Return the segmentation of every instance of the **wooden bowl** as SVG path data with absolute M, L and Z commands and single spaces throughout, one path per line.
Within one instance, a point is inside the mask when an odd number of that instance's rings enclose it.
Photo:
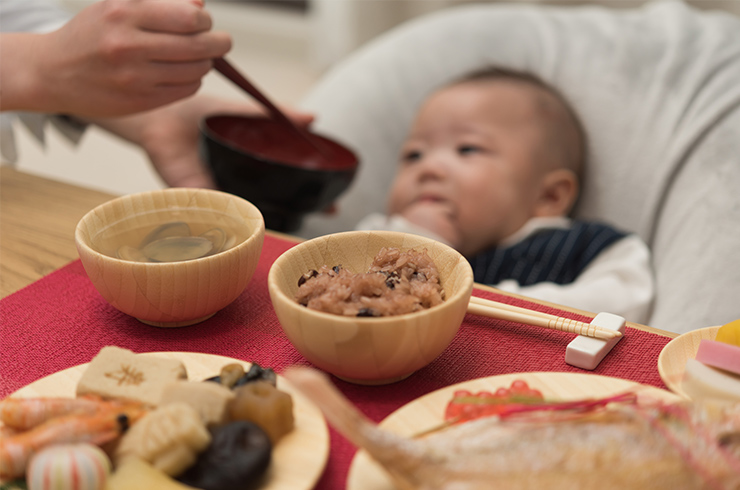
M 258 209 L 248 201 L 228 193 L 204 189 L 170 188 L 120 197 L 94 208 L 81 219 L 76 228 L 75 239 L 78 252 L 85 270 L 96 289 L 111 305 L 149 325 L 164 327 L 179 327 L 201 322 L 229 304 L 243 292 L 255 272 L 264 239 L 264 221 Z M 228 249 L 205 257 L 174 262 L 140 262 L 116 258 L 116 247 L 142 238 L 135 233 L 118 235 L 120 239 L 113 239 L 113 234 L 134 226 L 142 232 L 154 229 L 165 222 L 185 221 L 194 229 L 221 228 L 234 244 Z
M 455 336 L 466 312 L 473 285 L 473 273 L 468 261 L 455 250 L 439 242 L 423 237 L 396 232 L 354 231 L 323 236 L 302 243 L 288 250 L 275 261 L 268 274 L 268 288 L 278 319 L 289 340 L 304 357 L 316 366 L 344 380 L 360 384 L 385 384 L 401 380 L 430 363 L 444 351 Z M 300 276 L 312 269 L 318 269 L 323 265 L 340 265 L 354 272 L 366 272 L 382 247 L 396 247 L 403 251 L 411 249 L 421 250 L 426 249 L 438 268 L 446 299 L 443 303 L 423 311 L 403 315 L 375 318 L 342 316 L 316 311 L 300 305 L 294 298 Z

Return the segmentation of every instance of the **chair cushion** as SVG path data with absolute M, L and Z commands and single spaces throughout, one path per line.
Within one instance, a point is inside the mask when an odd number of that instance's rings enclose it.
M 562 91 L 582 119 L 589 136 L 589 160 L 575 217 L 602 220 L 640 235 L 653 250 L 658 293 L 649 325 L 678 332 L 729 321 L 740 315 L 734 304 L 740 290 L 740 261 L 734 249 L 740 246 L 740 193 L 734 192 L 740 179 L 740 19 L 725 13 L 696 11 L 680 2 L 666 1 L 631 10 L 612 10 L 601 7 L 551 7 L 528 5 L 487 4 L 450 8 L 406 23 L 368 43 L 330 71 L 302 103 L 303 108 L 318 115 L 315 128 L 348 144 L 358 152 L 362 166 L 352 187 L 338 202 L 339 213 L 331 217 L 319 215 L 308 217 L 298 234 L 308 237 L 350 229 L 367 213 L 384 211 L 386 195 L 396 169 L 398 151 L 419 105 L 432 90 L 470 71 L 493 64 L 533 72 Z

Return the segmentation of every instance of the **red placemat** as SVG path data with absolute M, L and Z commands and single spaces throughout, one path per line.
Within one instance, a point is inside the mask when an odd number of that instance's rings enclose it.
M 175 329 L 163 329 L 145 325 L 113 308 L 97 292 L 89 281 L 79 260 L 74 262 L 0 301 L 0 398 L 5 396 L 33 381 L 63 369 L 87 362 L 105 345 L 117 345 L 137 352 L 184 351 L 218 354 L 274 367 L 278 372 L 292 364 L 308 364 L 286 339 L 272 309 L 267 286 L 268 271 L 275 258 L 296 243 L 267 235 L 257 271 L 244 293 L 233 303 L 208 320 L 197 325 Z M 420 396 L 448 385 L 480 377 L 517 372 L 552 371 L 585 372 L 564 363 L 565 348 L 575 335 L 486 318 L 468 315 L 450 346 L 433 363 L 401 382 L 379 387 L 356 386 L 333 378 L 337 386 L 371 419 L 380 421 L 399 407 Z M 630 328 L 628 333 L 592 373 L 618 377 L 663 388 L 657 369 L 657 357 L 669 338 Z M 332 430 L 329 462 L 317 489 L 343 489 L 355 448 Z M 591 319 L 482 290 L 474 290 L 475 295 L 585 321 Z

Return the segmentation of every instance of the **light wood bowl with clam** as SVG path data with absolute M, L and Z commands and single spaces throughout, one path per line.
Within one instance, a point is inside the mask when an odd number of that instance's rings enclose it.
M 120 197 L 94 208 L 81 219 L 75 231 L 76 246 L 86 273 L 97 290 L 115 308 L 148 324 L 163 327 L 177 327 L 195 324 L 208 318 L 235 300 L 244 290 L 255 272 L 264 240 L 265 226 L 260 210 L 246 200 L 224 192 L 204 189 L 170 188 Z
M 424 237 L 395 232 L 373 231 L 353 231 L 322 236 L 302 243 L 288 250 L 275 261 L 268 274 L 268 286 L 273 305 L 283 330 L 294 347 L 309 361 L 319 368 L 347 381 L 360 384 L 385 384 L 401 380 L 430 363 L 448 347 L 458 330 L 466 313 L 473 286 L 473 273 L 468 261 L 451 247 Z M 439 270 L 441 285 L 445 293 L 445 302 L 425 310 L 396 316 L 370 317 L 355 317 L 332 314 L 310 309 L 298 303 L 295 298 L 301 276 L 311 270 L 317 270 L 324 265 L 332 267 L 339 265 L 355 273 L 366 272 L 382 247 L 421 251 L 426 250 Z

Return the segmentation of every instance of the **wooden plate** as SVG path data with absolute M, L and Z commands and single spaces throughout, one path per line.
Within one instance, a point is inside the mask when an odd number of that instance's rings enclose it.
M 547 372 L 534 373 L 518 373 L 481 378 L 449 386 L 423 396 L 398 409 L 380 423 L 381 427 L 398 434 L 412 436 L 440 424 L 443 420 L 444 411 L 454 392 L 462 389 L 476 392 L 484 390 L 493 391 L 500 387 L 507 387 L 516 379 L 523 379 L 533 388 L 540 390 L 546 398 L 561 400 L 605 397 L 633 389 L 639 395 L 662 398 L 669 401 L 679 399 L 668 391 L 621 379 L 590 374 Z M 370 458 L 364 450 L 357 453 L 350 467 L 347 485 L 347 490 L 395 490 L 396 488 L 380 465 Z
M 715 326 L 700 329 L 685 333 L 677 337 L 668 343 L 662 350 L 658 359 L 658 370 L 663 381 L 670 390 L 677 394 L 686 398 L 690 398 L 682 389 L 681 385 L 685 367 L 687 360 L 695 358 L 700 343 L 702 339 L 714 340 L 720 327 Z
M 278 375 L 278 387 L 292 396 L 294 405 L 295 429 L 278 443 L 273 450 L 273 457 L 266 483 L 258 490 L 308 490 L 313 488 L 321 475 L 328 458 L 329 448 L 329 437 L 326 423 L 319 409 L 294 389 L 287 380 Z M 31 397 L 74 396 L 77 383 L 88 364 L 84 364 L 58 372 L 34 382 L 11 395 L 17 397 Z M 177 359 L 185 364 L 189 379 L 194 380 L 201 380 L 218 374 L 222 366 L 231 363 L 240 363 L 247 367 L 249 363 L 227 357 L 200 353 L 180 352 L 157 352 L 145 354 L 160 357 Z

